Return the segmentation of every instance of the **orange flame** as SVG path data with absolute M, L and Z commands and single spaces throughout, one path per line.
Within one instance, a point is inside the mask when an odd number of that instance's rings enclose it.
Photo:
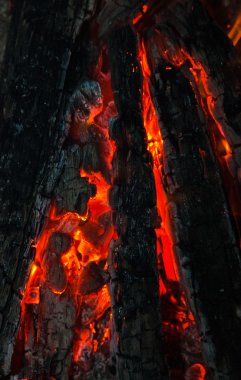
M 153 169 L 157 194 L 157 208 L 162 220 L 161 228 L 156 228 L 157 242 L 157 248 L 160 247 L 159 240 L 160 240 L 163 247 L 163 251 L 162 255 L 165 268 L 168 279 L 173 280 L 179 280 L 179 276 L 172 248 L 172 240 L 169 231 L 166 210 L 166 196 L 163 189 L 162 183 L 161 172 L 163 151 L 163 140 L 161 134 L 155 109 L 151 97 L 149 87 L 150 70 L 147 59 L 145 47 L 143 41 L 142 41 L 139 53 L 139 57 L 143 75 L 143 87 L 142 91 L 143 107 L 143 118 L 145 130 L 146 129 L 148 149 L 153 158 L 154 165 Z M 161 282 L 161 290 L 164 291 L 163 285 Z
M 137 21 L 140 21 L 144 14 L 147 13 L 148 9 L 148 5 L 143 5 L 140 13 L 138 13 L 138 14 L 133 20 L 133 25 L 135 25 L 139 22 Z
M 230 30 L 228 34 L 229 37 L 232 41 L 234 46 L 236 46 L 241 38 L 241 11 L 240 11 L 234 24 Z

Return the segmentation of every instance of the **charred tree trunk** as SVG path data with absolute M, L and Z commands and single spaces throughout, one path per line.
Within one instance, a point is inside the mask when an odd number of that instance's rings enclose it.
M 136 37 L 130 27 L 113 31 L 109 39 L 109 55 L 115 100 L 119 116 L 115 119 L 111 128 L 111 136 L 116 142 L 116 151 L 113 161 L 113 185 L 110 196 L 110 202 L 114 210 L 113 219 L 117 233 L 118 239 L 112 242 L 110 249 L 111 282 L 110 287 L 113 316 L 115 352 L 117 364 L 117 378 L 121 380 L 134 379 L 167 379 L 162 350 L 161 330 L 158 281 L 156 259 L 156 238 L 154 230 L 156 221 L 156 195 L 150 155 L 147 151 L 142 117 L 141 100 L 141 79 L 140 68 L 137 57 L 137 42 Z
M 0 345 L 0 352 L 1 372 L 6 375 L 9 370 L 15 337 L 19 326 L 21 293 L 27 277 L 29 265 L 33 258 L 34 251 L 31 247 L 32 243 L 38 234 L 44 221 L 44 216 L 63 163 L 61 156 L 61 149 L 66 133 L 66 114 L 68 107 L 69 97 L 68 88 L 64 85 L 76 38 L 85 19 L 90 15 L 93 2 L 65 1 L 61 3 L 57 1 L 40 2 L 32 0 L 15 2 L 4 62 L 1 87 L 1 155 L 0 164 L 1 168 L 0 191 L 1 206 L 0 217 L 0 239 L 1 243 L 0 266 L 1 294 L 0 308 L 1 312 Z
M 153 78 L 153 93 L 161 124 L 161 131 L 164 142 L 163 175 L 164 186 L 168 199 L 167 206 L 174 244 L 174 250 L 179 260 L 182 277 L 188 294 L 192 309 L 199 324 L 203 337 L 204 351 L 206 360 L 213 372 L 214 378 L 237 379 L 239 371 L 240 353 L 239 347 L 241 322 L 237 313 L 240 307 L 239 293 L 240 285 L 240 254 L 236 243 L 234 229 L 230 219 L 229 212 L 217 163 L 212 152 L 204 116 L 199 114 L 196 101 L 190 84 L 176 68 L 167 69 L 167 65 L 162 64 Z
M 240 237 L 239 209 L 241 209 L 239 196 L 240 190 L 240 134 L 241 112 L 240 108 L 241 86 L 241 63 L 229 39 L 215 24 L 198 1 L 185 0 L 178 0 L 159 13 L 160 20 L 153 20 L 154 27 L 149 40 L 154 60 L 158 61 L 159 55 L 174 65 L 179 67 L 186 77 L 192 82 L 196 92 L 202 99 L 202 105 L 209 122 L 210 134 L 215 135 L 214 140 L 224 138 L 227 142 L 230 155 L 223 164 L 232 184 L 232 188 L 226 188 L 232 210 L 235 217 L 238 232 Z M 222 154 L 215 145 L 215 153 L 218 157 Z M 218 145 L 216 140 L 214 144 Z
M 240 64 L 230 43 L 224 34 L 215 26 L 198 1 L 177 1 L 158 13 L 159 20 L 153 21 L 153 33 L 148 32 L 146 37 L 150 64 L 152 68 L 152 90 L 153 98 L 160 121 L 161 134 L 164 140 L 164 155 L 163 172 L 164 184 L 168 197 L 167 207 L 175 245 L 175 251 L 179 261 L 182 278 L 185 283 L 190 302 L 203 336 L 203 350 L 210 372 L 215 379 L 238 379 L 240 375 L 240 349 L 241 331 L 240 308 L 241 270 L 239 240 L 239 209 L 240 196 L 235 196 L 234 187 L 240 195 L 239 174 L 240 170 L 240 83 Z M 218 148 L 218 143 L 226 139 L 227 150 Z M 158 67 L 160 53 L 166 63 Z M 223 191 L 227 177 L 229 180 L 225 195 Z M 209 140 L 212 141 L 213 154 Z

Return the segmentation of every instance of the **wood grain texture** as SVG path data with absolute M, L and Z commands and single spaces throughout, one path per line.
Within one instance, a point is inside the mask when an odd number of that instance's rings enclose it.
M 0 219 L 0 230 L 1 252 L 0 256 L 1 302 L 0 354 L 1 372 L 5 374 L 9 372 L 11 357 L 16 333 L 19 325 L 21 293 L 27 276 L 29 265 L 32 259 L 31 248 L 32 241 L 36 238 L 43 224 L 46 209 L 49 203 L 63 163 L 61 148 L 66 135 L 66 113 L 68 106 L 70 87 L 66 89 L 65 82 L 76 38 L 79 33 L 84 20 L 90 16 L 93 3 L 87 1 L 81 2 L 72 0 L 60 2 L 54 0 L 41 2 L 33 1 L 16 1 L 10 28 L 2 72 L 1 87 L 0 118 L 1 122 L 0 193 L 1 204 Z
M 110 202 L 113 209 L 113 221 L 119 238 L 111 243 L 109 262 L 111 278 L 110 290 L 111 296 L 114 329 L 112 338 L 115 349 L 117 373 L 117 380 L 133 379 L 137 380 L 160 379 L 167 379 L 167 375 L 164 361 L 161 328 L 159 296 L 157 269 L 155 225 L 156 209 L 156 194 L 152 168 L 152 161 L 146 145 L 141 106 L 141 77 L 140 68 L 137 58 L 137 41 L 135 35 L 130 27 L 114 30 L 109 38 L 109 56 L 112 79 L 112 83 L 118 114 L 111 128 L 111 136 L 114 140 L 117 148 L 113 160 L 113 185 L 110 195 Z
M 158 33 L 159 43 L 152 42 L 147 43 L 151 66 L 153 71 L 152 84 L 153 99 L 160 119 L 160 127 L 164 143 L 164 155 L 163 168 L 164 184 L 168 198 L 167 209 L 182 277 L 185 284 L 191 305 L 203 336 L 203 352 L 210 371 L 211 378 L 220 379 L 239 379 L 241 326 L 240 313 L 240 275 L 241 271 L 239 242 L 236 225 L 233 217 L 231 204 L 222 178 L 225 173 L 218 164 L 217 152 L 212 142 L 212 133 L 207 108 L 201 108 L 200 93 L 191 79 L 189 69 L 192 65 L 189 56 L 203 65 L 207 73 L 207 82 L 213 97 L 213 117 L 223 126 L 224 134 L 230 144 L 232 151 L 231 159 L 232 178 L 229 186 L 237 186 L 239 167 L 240 111 L 240 78 L 239 70 L 240 64 L 230 43 L 221 30 L 217 28 L 198 2 L 186 1 L 180 1 L 159 13 Z M 164 61 L 158 67 L 158 56 L 161 52 Z M 187 52 L 183 62 L 181 51 Z

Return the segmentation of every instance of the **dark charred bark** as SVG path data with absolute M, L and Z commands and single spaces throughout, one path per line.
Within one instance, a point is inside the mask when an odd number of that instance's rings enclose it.
M 34 253 L 31 244 L 38 234 L 44 221 L 44 216 L 63 163 L 60 152 L 66 135 L 66 123 L 65 116 L 68 108 L 69 96 L 68 90 L 65 86 L 65 80 L 76 38 L 84 21 L 90 14 L 94 4 L 87 1 L 82 4 L 78 1 L 65 1 L 60 4 L 58 1 L 44 2 L 32 1 L 15 2 L 13 15 L 7 45 L 2 77 L 1 92 L 1 158 L 0 162 L 1 170 L 0 187 L 1 191 L 0 232 L 1 250 L 0 259 L 1 299 L 0 360 L 2 373 L 8 374 L 16 333 L 19 326 L 21 293 L 28 274 L 28 269 Z
M 152 54 L 157 63 L 159 54 L 172 64 L 180 66 L 183 73 L 192 81 L 198 96 L 201 96 L 206 115 L 209 120 L 210 135 L 220 135 L 214 137 L 215 143 L 214 149 L 217 156 L 224 155 L 219 151 L 217 139 L 226 139 L 232 154 L 226 159 L 221 168 L 230 179 L 226 189 L 230 202 L 230 206 L 235 217 L 239 238 L 241 233 L 239 213 L 241 209 L 240 196 L 240 151 L 241 135 L 240 131 L 241 115 L 241 63 L 230 40 L 208 15 L 199 1 L 185 0 L 178 0 L 161 11 L 153 22 L 153 33 L 149 32 L 152 49 Z M 194 76 L 198 84 L 194 83 Z M 193 71 L 194 75 L 190 71 L 190 67 Z
M 96 124 L 87 122 L 89 112 L 98 105 L 98 73 L 99 57 L 103 36 L 110 36 L 108 45 L 114 94 L 119 116 L 113 120 L 110 130 L 117 147 L 113 162 L 113 185 L 109 196 L 118 240 L 112 240 L 109 257 L 110 287 L 113 316 L 113 354 L 119 380 L 155 380 L 167 378 L 163 354 L 158 285 L 155 228 L 157 224 L 156 197 L 151 158 L 147 150 L 141 105 L 141 80 L 136 37 L 130 27 L 125 27 L 137 13 L 144 15 L 143 6 L 146 0 L 120 1 L 68 0 L 58 1 L 15 1 L 2 75 L 0 110 L 0 169 L 0 242 L 0 376 L 9 374 L 13 348 L 20 321 L 20 301 L 35 253 L 34 244 L 46 220 L 46 210 L 54 197 L 57 213 L 69 211 L 85 215 L 88 209 L 88 202 L 97 189 L 86 178 L 79 178 L 80 166 L 86 173 L 99 172 L 109 185 L 111 177 L 109 163 L 103 152 L 108 144 L 107 134 Z M 203 346 L 211 377 L 236 380 L 240 378 L 241 307 L 240 302 L 241 275 L 239 243 L 241 204 L 240 200 L 241 166 L 240 152 L 241 92 L 240 65 L 228 40 L 207 15 L 198 0 L 153 1 L 148 2 L 148 11 L 137 26 L 146 36 L 152 71 L 152 92 L 159 118 L 164 143 L 163 182 L 167 197 L 167 208 L 177 257 L 189 300 L 203 335 Z M 79 289 L 81 312 L 77 308 L 61 258 L 71 244 L 67 231 L 61 227 L 57 235 L 51 233 L 42 258 L 41 267 L 45 275 L 40 287 L 28 296 L 42 298 L 39 304 L 30 301 L 26 308 L 26 336 L 24 362 L 16 371 L 18 376 L 39 380 L 53 376 L 58 380 L 72 378 L 104 376 L 105 380 L 113 378 L 106 364 L 109 353 L 108 341 L 94 357 L 88 349 L 77 365 L 71 358 L 77 326 L 79 336 L 94 332 L 90 325 L 96 322 L 95 338 L 101 340 L 109 321 L 109 299 L 107 293 L 101 305 L 101 292 L 108 279 L 108 273 L 104 270 L 105 260 L 84 262 Z M 110 213 L 106 212 L 90 232 L 85 225 L 81 232 L 98 246 L 110 231 Z M 232 153 L 224 160 L 219 154 L 218 139 L 226 138 Z M 228 175 L 232 185 L 225 196 L 221 175 Z M 84 22 L 93 14 L 95 4 L 98 12 L 90 23 Z M 71 123 L 79 123 L 79 127 L 67 133 Z M 43 321 L 38 331 L 38 317 Z M 165 62 L 158 66 L 161 55 Z M 81 87 L 86 79 L 88 86 Z M 42 338 L 37 342 L 37 333 Z
M 116 27 L 120 27 L 120 25 L 125 25 L 132 21 L 132 20 L 137 13 L 142 11 L 143 5 L 147 3 L 147 0 L 109 0 L 105 2 L 105 3 L 103 8 L 98 16 L 98 20 L 100 28 L 100 36 L 107 36 Z
M 204 356 L 211 371 L 210 374 L 216 379 L 238 379 L 240 372 L 240 358 L 241 321 L 239 316 L 240 304 L 240 253 L 229 211 L 218 166 L 211 148 L 209 135 L 204 116 L 198 105 L 190 83 L 179 70 L 167 63 L 161 63 L 152 78 L 152 92 L 154 101 L 160 120 L 160 128 L 164 142 L 163 173 L 163 183 L 167 196 L 167 207 L 174 245 L 174 250 L 178 259 L 181 273 L 191 306 L 202 334 Z
M 0 0 L 0 65 L 1 65 L 5 49 L 5 47 L 7 35 L 8 27 L 9 29 L 10 16 L 7 2 L 3 0 Z
M 222 0 L 201 0 L 205 7 L 213 18 L 217 23 L 223 30 L 228 31 L 230 27 L 234 23 L 237 16 L 237 14 L 240 8 L 240 1 L 238 0 L 231 0 L 227 2 L 228 1 Z
M 214 378 L 238 379 L 240 375 L 240 341 L 241 337 L 240 310 L 240 230 L 239 214 L 240 206 L 240 125 L 241 119 L 240 96 L 241 92 L 240 63 L 232 45 L 226 36 L 215 24 L 198 1 L 184 1 L 178 0 L 158 12 L 152 21 L 153 33 L 149 29 L 146 35 L 150 63 L 153 74 L 157 68 L 160 54 L 171 67 L 165 66 L 158 70 L 159 83 L 153 78 L 153 95 L 160 118 L 164 142 L 164 174 L 166 188 L 170 198 L 169 205 L 170 219 L 176 243 L 176 251 L 192 306 L 204 338 L 204 353 L 209 367 L 213 372 Z M 209 127 L 203 125 L 203 118 L 197 115 L 196 107 L 202 107 Z M 229 152 L 218 146 L 223 139 L 227 141 Z M 196 96 L 197 105 L 188 82 L 192 83 L 192 88 Z M 207 133 L 212 146 L 212 154 L 207 139 Z M 184 76 L 174 70 L 175 65 Z M 196 197 L 192 194 L 195 187 Z M 220 168 L 221 178 L 217 173 Z M 198 144 L 201 149 L 198 154 Z M 219 164 L 215 163 L 214 156 Z M 224 195 L 223 188 L 227 191 Z
M 141 104 L 141 79 L 140 68 L 137 57 L 137 43 L 135 35 L 129 27 L 114 31 L 109 39 L 109 55 L 114 95 L 119 116 L 113 122 L 111 126 L 111 136 L 116 142 L 116 152 L 113 159 L 113 179 L 114 183 L 110 195 L 110 202 L 113 209 L 113 221 L 119 238 L 110 245 L 110 267 L 111 281 L 110 288 L 113 316 L 113 341 L 117 370 L 117 378 L 125 380 L 130 379 L 136 380 L 159 379 L 167 379 L 162 350 L 158 281 L 156 261 L 156 238 L 154 230 L 156 219 L 156 195 L 150 155 L 147 151 L 145 139 L 145 131 L 143 126 Z

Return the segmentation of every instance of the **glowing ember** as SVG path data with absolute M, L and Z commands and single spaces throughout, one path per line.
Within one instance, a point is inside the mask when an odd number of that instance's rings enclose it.
M 22 319 L 16 349 L 16 356 L 20 348 L 24 346 L 27 374 L 30 379 L 32 375 L 32 363 L 28 353 L 31 348 L 40 352 L 37 367 L 41 367 L 42 354 L 45 361 L 52 350 L 58 351 L 61 346 L 61 330 L 59 339 L 56 331 L 64 318 L 64 323 L 72 325 L 74 332 L 73 343 L 71 336 L 72 332 L 70 327 L 64 327 L 64 333 L 69 341 L 73 348 L 73 362 L 77 364 L 81 371 L 85 371 L 93 366 L 92 358 L 92 353 L 98 351 L 99 346 L 110 340 L 109 324 L 111 315 L 107 313 L 98 329 L 99 339 L 95 339 L 95 325 L 105 314 L 110 308 L 110 299 L 106 283 L 106 263 L 108 246 L 114 232 L 111 222 L 111 212 L 108 202 L 108 195 L 110 184 L 106 172 L 85 170 L 81 166 L 79 174 L 89 188 L 97 190 L 88 198 L 87 209 L 85 216 L 71 211 L 58 212 L 58 203 L 53 202 L 49 210 L 47 220 L 42 234 L 37 242 L 32 245 L 36 252 L 35 257 L 30 269 L 28 279 L 22 301 Z M 98 98 L 93 107 L 88 108 L 89 115 L 87 119 L 81 113 L 81 109 L 74 115 L 74 106 L 71 110 L 74 121 L 74 127 L 75 134 L 70 133 L 71 138 L 76 142 L 80 133 L 80 145 L 82 142 L 84 130 L 88 135 L 90 127 L 100 131 L 106 137 L 102 147 L 109 170 L 113 153 L 114 147 L 109 141 L 106 125 L 92 125 L 97 114 L 99 115 L 96 121 L 106 123 L 109 116 L 113 115 L 116 107 L 105 104 L 108 115 L 105 115 L 105 111 L 100 115 L 103 104 Z M 90 91 L 85 81 L 83 88 L 85 92 L 91 92 L 99 94 L 99 87 L 91 81 Z M 81 94 L 77 92 L 73 98 L 73 102 L 77 104 Z M 70 313 L 69 322 L 67 317 L 62 316 L 65 311 Z M 53 341 L 50 334 L 57 334 Z M 55 320 L 47 323 L 53 316 Z M 45 350 L 40 344 L 47 345 Z M 46 328 L 47 338 L 44 337 Z
M 43 232 L 35 246 L 36 254 L 30 270 L 29 276 L 22 302 L 22 326 L 19 336 L 19 342 L 23 343 L 26 357 L 28 358 L 29 345 L 37 346 L 43 344 L 44 340 L 41 336 L 47 319 L 48 310 L 45 310 L 43 300 L 51 307 L 56 318 L 63 324 L 57 304 L 67 304 L 72 313 L 72 318 L 69 323 L 74 331 L 73 338 L 70 333 L 69 339 L 73 346 L 73 363 L 84 372 L 89 371 L 92 366 L 92 353 L 98 351 L 99 346 L 110 340 L 110 315 L 105 324 L 98 329 L 102 331 L 101 338 L 96 336 L 97 332 L 96 325 L 110 307 L 110 299 L 106 283 L 106 263 L 108 246 L 113 236 L 114 232 L 111 222 L 111 212 L 108 202 L 108 194 L 110 187 L 110 180 L 108 175 L 111 165 L 111 160 L 115 147 L 109 143 L 102 152 L 106 159 L 107 167 L 97 171 L 80 167 L 80 176 L 96 189 L 96 193 L 90 197 L 85 215 L 75 212 L 66 211 L 59 213 L 55 203 L 51 204 L 47 221 Z M 155 109 L 150 95 L 149 82 L 151 73 L 148 64 L 144 43 L 140 47 L 139 56 L 143 77 L 142 99 L 143 103 L 143 121 L 146 132 L 148 151 L 152 154 L 154 164 L 153 169 L 157 195 L 157 208 L 161 221 L 156 231 L 157 241 L 157 254 L 160 273 L 160 293 L 167 305 L 167 313 L 163 321 L 164 332 L 179 336 L 191 326 L 195 324 L 194 318 L 187 304 L 184 292 L 180 284 L 180 280 L 173 250 L 173 246 L 167 213 L 167 199 L 162 183 L 163 140 L 161 134 Z M 105 124 L 114 111 L 111 102 L 106 107 L 108 115 L 98 115 L 104 105 L 98 96 L 93 109 L 88 109 L 88 117 L 79 110 L 77 116 L 71 111 L 75 126 L 74 130 L 70 134 L 71 138 L 80 145 L 85 144 L 92 132 L 97 134 L 98 129 L 93 128 L 92 123 L 97 120 Z M 213 96 L 208 92 L 206 74 L 202 67 L 188 57 L 192 65 L 191 71 L 199 85 L 200 91 L 207 102 L 209 111 L 214 117 L 213 106 Z M 51 346 L 46 348 L 51 352 L 47 358 L 51 360 L 52 351 L 57 352 L 62 343 L 53 338 L 57 326 L 53 324 L 47 334 Z M 220 148 L 224 152 L 223 156 L 228 157 L 232 152 L 221 125 L 216 121 L 217 126 L 222 137 Z M 190 374 L 195 373 L 197 379 L 204 379 L 206 371 L 201 364 L 195 364 L 189 369 Z M 80 94 L 74 95 L 73 104 L 79 102 Z M 180 56 L 180 65 L 187 58 L 183 52 Z M 133 23 L 137 23 L 142 16 L 137 16 Z M 146 13 L 148 9 L 145 5 L 141 14 Z M 99 89 L 93 85 L 94 91 L 98 93 Z M 107 133 L 103 132 L 102 136 L 107 139 Z M 171 316 L 168 313 L 172 314 L 172 320 L 167 319 Z M 136 72 L 134 66 L 131 71 Z
M 234 45 L 236 46 L 241 38 L 241 12 L 240 12 L 234 24 L 230 30 L 228 34 L 229 38 L 232 40 Z
M 144 43 L 142 42 L 140 49 L 140 60 L 143 76 L 143 118 L 147 136 L 148 150 L 152 154 L 154 165 L 153 169 L 157 195 L 157 203 L 158 213 L 161 217 L 162 222 L 160 227 L 156 228 L 157 242 L 157 255 L 159 263 L 160 280 L 160 290 L 163 316 L 163 327 L 167 348 L 167 359 L 170 363 L 177 361 L 180 365 L 179 369 L 175 369 L 173 373 L 170 370 L 170 377 L 175 379 L 177 375 L 178 370 L 180 374 L 180 378 L 183 378 L 184 374 L 180 363 L 184 363 L 182 354 L 175 349 L 183 343 L 180 342 L 190 339 L 195 341 L 198 334 L 195 320 L 187 302 L 186 295 L 180 283 L 180 278 L 173 251 L 172 236 L 169 227 L 169 222 L 167 212 L 167 207 L 168 201 L 162 183 L 162 178 L 163 142 L 157 117 L 154 106 L 152 102 L 149 86 L 149 82 L 151 73 L 148 64 Z M 198 370 L 193 369 L 189 371 L 194 377 L 186 377 L 192 379 L 204 379 L 204 367 L 201 366 Z M 198 363 L 191 367 L 197 369 Z M 202 371 L 198 371 L 202 367 Z
M 152 154 L 154 165 L 154 169 L 153 167 L 157 194 L 157 208 L 162 221 L 161 227 L 156 229 L 158 248 L 163 247 L 162 257 L 166 273 L 169 280 L 179 280 L 179 276 L 172 248 L 172 243 L 171 236 L 168 229 L 168 224 L 166 212 L 166 196 L 163 189 L 161 176 L 161 172 L 163 149 L 163 143 L 157 117 L 151 97 L 149 87 L 150 70 L 148 65 L 144 43 L 143 42 L 139 53 L 143 76 L 143 116 L 144 126 L 146 130 L 148 147 L 149 152 Z M 163 284 L 162 282 L 161 291 L 164 291 Z
M 145 13 L 148 11 L 148 5 L 143 5 L 141 12 L 133 19 L 133 23 L 134 25 L 138 23 L 138 21 L 140 21 Z
M 197 60 L 190 56 L 187 52 L 182 49 L 180 52 L 179 61 L 180 65 L 189 62 L 191 64 L 190 71 L 195 82 L 201 99 L 201 105 L 206 117 L 209 122 L 209 126 L 213 141 L 214 151 L 219 162 L 230 206 L 234 217 L 236 221 L 236 226 L 240 239 L 240 247 L 241 245 L 241 235 L 239 219 L 241 214 L 240 189 L 237 179 L 233 177 L 232 168 L 234 164 L 232 145 L 234 149 L 232 139 L 232 135 L 227 133 L 229 127 L 226 120 L 226 116 L 223 112 L 220 117 L 219 113 L 222 108 L 219 101 L 211 89 L 211 86 L 207 72 L 202 64 Z
M 206 375 L 206 371 L 204 367 L 200 364 L 194 364 L 188 369 L 185 376 L 185 380 L 204 380 Z

